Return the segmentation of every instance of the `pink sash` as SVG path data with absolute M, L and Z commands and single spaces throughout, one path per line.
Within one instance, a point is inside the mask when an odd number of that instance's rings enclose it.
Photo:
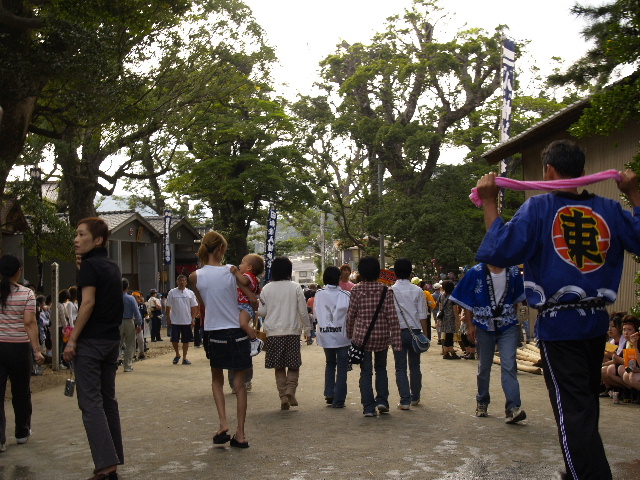
M 622 178 L 619 172 L 614 169 L 593 174 L 570 179 L 563 179 L 548 181 L 523 181 L 512 179 L 505 177 L 496 177 L 495 182 L 497 186 L 517 190 L 537 190 L 550 191 L 567 188 L 575 188 L 588 185 L 612 178 L 619 182 Z M 469 197 L 474 204 L 479 207 L 482 206 L 482 201 L 477 193 L 477 188 L 474 187 Z

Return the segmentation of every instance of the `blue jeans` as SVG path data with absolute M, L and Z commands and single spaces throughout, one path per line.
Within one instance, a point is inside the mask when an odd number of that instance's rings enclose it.
M 476 343 L 478 355 L 478 370 L 477 381 L 478 391 L 476 399 L 479 404 L 489 405 L 490 401 L 489 387 L 491 368 L 496 344 L 498 345 L 500 360 L 502 387 L 506 398 L 505 409 L 517 408 L 521 406 L 520 390 L 517 378 L 516 353 L 518 342 L 518 331 L 517 324 L 504 331 L 496 333 L 486 331 L 480 328 L 476 328 Z
M 363 413 L 375 413 L 377 405 L 389 406 L 388 399 L 389 394 L 387 370 L 386 371 L 387 361 L 387 349 L 376 352 L 365 352 L 364 358 L 361 367 L 359 384 L 361 396 L 361 402 L 363 406 Z M 374 367 L 376 376 L 375 382 L 376 394 L 374 398 L 372 380 Z
M 401 329 L 401 333 L 402 351 L 393 351 L 395 360 L 396 382 L 400 397 L 400 404 L 405 405 L 410 405 L 411 401 L 416 401 L 420 399 L 420 395 L 422 384 L 422 376 L 420 368 L 420 354 L 415 352 L 412 346 L 412 337 L 408 328 Z M 422 331 L 418 329 L 413 331 L 418 335 Z M 407 372 L 407 362 L 410 374 L 408 379 Z
M 325 397 L 333 398 L 333 407 L 343 407 L 345 402 L 347 391 L 347 386 L 348 352 L 349 346 L 334 348 L 324 348 L 326 360 L 325 374 L 324 393 Z

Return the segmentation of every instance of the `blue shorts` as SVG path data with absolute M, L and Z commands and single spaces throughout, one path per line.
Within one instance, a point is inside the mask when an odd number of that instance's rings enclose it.
M 182 343 L 190 343 L 194 341 L 193 331 L 191 325 L 181 325 L 171 324 L 171 332 L 170 341 L 173 343 L 179 343 L 181 338 Z
M 251 348 L 248 335 L 241 328 L 234 328 L 209 331 L 209 356 L 211 368 L 233 370 L 244 370 L 252 367 L 252 359 L 250 355 Z
M 248 303 L 238 303 L 238 306 L 239 310 L 243 310 L 249 313 L 251 320 L 253 320 L 255 316 L 255 312 L 252 306 Z

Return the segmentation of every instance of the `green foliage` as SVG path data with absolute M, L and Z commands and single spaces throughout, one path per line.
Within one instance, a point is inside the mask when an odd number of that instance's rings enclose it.
M 640 114 L 640 72 L 639 68 L 640 52 L 640 4 L 636 1 L 616 0 L 600 6 L 575 5 L 571 11 L 576 15 L 584 17 L 589 23 L 583 31 L 584 38 L 594 43 L 591 49 L 565 72 L 552 75 L 549 79 L 556 84 L 591 85 L 596 91 L 591 100 L 590 105 L 570 132 L 576 136 L 595 135 L 603 135 L 620 128 L 632 119 L 637 119 Z M 602 88 L 625 69 L 633 71 L 630 76 L 608 87 Z
M 380 159 L 399 189 L 406 195 L 419 195 L 435 170 L 442 145 L 451 142 L 449 135 L 452 127 L 478 109 L 499 87 L 500 46 L 501 28 L 490 36 L 480 29 L 470 29 L 460 32 L 451 40 L 437 42 L 434 29 L 441 11 L 436 2 L 415 0 L 411 9 L 400 16 L 390 18 L 386 31 L 375 36 L 369 45 L 359 43 L 352 45 L 343 42 L 335 53 L 321 61 L 323 86 L 328 95 L 338 94 L 340 101 L 331 126 L 337 135 L 348 136 L 357 147 Z
M 9 184 L 7 191 L 7 195 L 18 199 L 23 212 L 29 221 L 30 228 L 24 232 L 24 245 L 30 255 L 34 257 L 38 256 L 45 261 L 73 261 L 75 257 L 73 246 L 73 241 L 75 230 L 64 216 L 59 215 L 56 210 L 56 206 L 41 198 L 36 191 L 39 186 L 34 186 L 32 182 L 20 181 Z

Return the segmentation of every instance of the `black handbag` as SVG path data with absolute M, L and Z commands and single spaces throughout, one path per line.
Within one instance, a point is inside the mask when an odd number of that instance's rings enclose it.
M 378 317 L 384 301 L 388 288 L 386 285 L 383 289 L 382 295 L 378 304 L 374 315 L 366 334 L 362 345 L 358 345 L 352 341 L 348 351 L 348 360 L 349 364 L 360 364 L 363 362 L 365 353 L 364 347 L 366 344 L 372 332 L 375 323 Z

